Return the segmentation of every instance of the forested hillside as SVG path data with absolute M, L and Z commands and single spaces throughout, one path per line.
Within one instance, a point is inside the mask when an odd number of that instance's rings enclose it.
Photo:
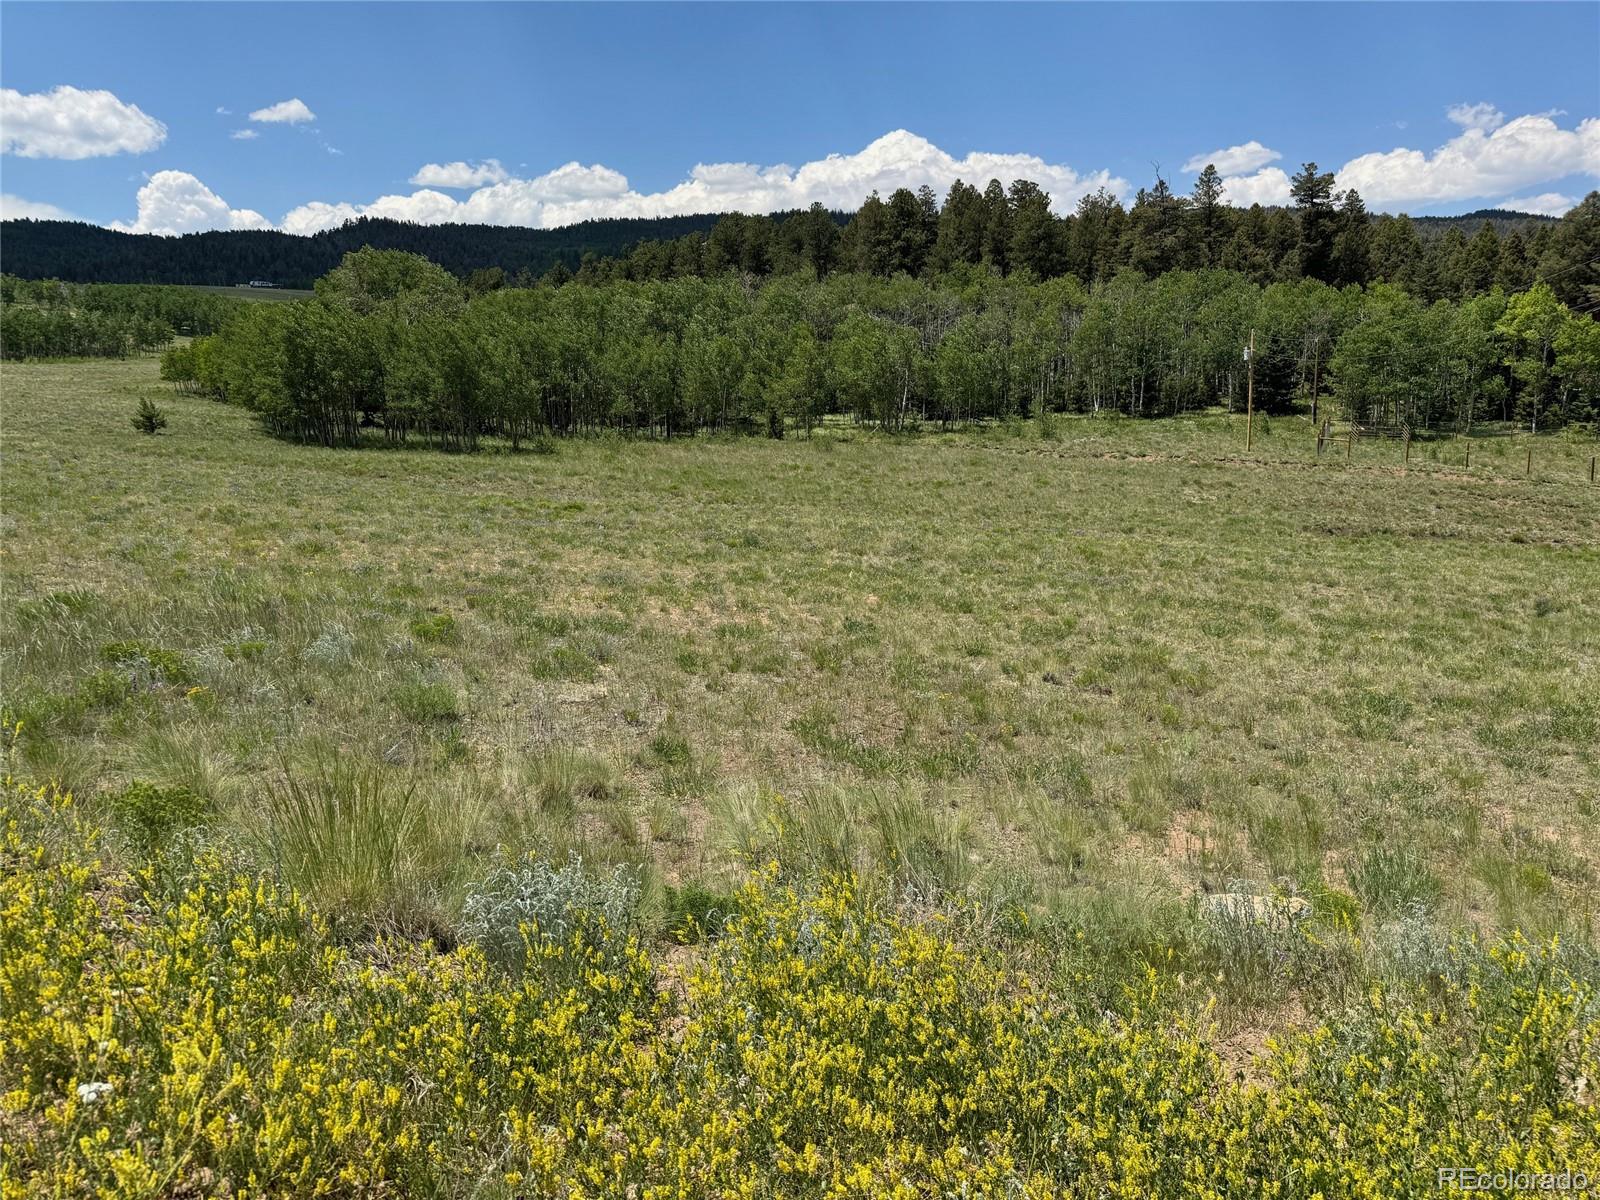
M 576 269 L 585 254 L 617 255 L 645 238 L 671 238 L 708 231 L 718 219 L 712 214 L 643 220 L 602 220 L 551 230 L 485 225 L 426 225 L 368 217 L 307 237 L 272 231 L 212 231 L 175 237 L 126 233 L 82 222 L 22 220 L 6 221 L 0 229 L 6 273 L 25 278 L 52 278 L 76 282 L 228 285 L 263 278 L 285 287 L 304 288 L 337 265 L 345 253 L 368 245 L 420 253 L 461 277 L 483 268 L 497 268 L 509 276 L 543 273 L 559 262 Z
M 1452 229 L 1457 229 L 1469 237 L 1480 229 L 1483 224 L 1489 223 L 1501 237 L 1515 231 L 1527 236 L 1536 233 L 1540 228 L 1555 224 L 1560 218 L 1499 208 L 1491 208 L 1445 216 L 1429 216 L 1413 218 L 1420 234 L 1426 239 L 1443 235 Z

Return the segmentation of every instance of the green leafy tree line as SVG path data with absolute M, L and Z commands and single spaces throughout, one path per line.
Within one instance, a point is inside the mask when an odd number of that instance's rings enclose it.
M 105 284 L 97 285 L 70 284 L 55 280 L 25 280 L 6 274 L 0 277 L 0 350 L 7 359 L 58 357 L 120 357 L 157 350 L 171 343 L 176 335 L 202 335 L 215 332 L 243 302 L 185 287 Z
M 171 326 L 157 319 L 128 314 L 66 309 L 41 309 L 23 305 L 0 305 L 0 357 L 9 360 L 62 357 L 126 357 L 159 349 L 169 344 L 174 338 Z
M 473 290 L 419 256 L 369 249 L 354 253 L 318 284 L 314 300 L 239 307 L 218 333 L 169 350 L 162 365 L 166 378 L 253 410 L 274 434 L 329 445 L 350 445 L 372 429 L 390 440 L 472 450 L 486 435 L 510 441 L 607 429 L 663 438 L 699 432 L 804 433 L 829 414 L 892 430 L 1067 411 L 1112 412 L 1151 417 L 1244 402 L 1243 346 L 1256 331 L 1255 401 L 1265 411 L 1330 404 L 1350 419 L 1409 422 L 1417 428 L 1462 428 L 1483 420 L 1523 420 L 1537 428 L 1595 418 L 1600 395 L 1594 320 L 1562 303 L 1549 285 L 1430 304 L 1391 284 L 1336 286 L 1305 277 L 1261 286 L 1241 271 L 1172 269 L 1153 278 L 1129 267 L 1087 286 L 1071 275 L 1045 280 L 963 263 L 933 278 L 834 271 L 821 280 L 800 273 L 757 281 L 741 275 Z

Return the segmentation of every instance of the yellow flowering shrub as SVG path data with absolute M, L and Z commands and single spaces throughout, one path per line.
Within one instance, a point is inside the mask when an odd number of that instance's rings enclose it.
M 648 959 L 634 944 L 604 969 L 581 962 L 561 964 L 580 986 L 546 990 L 539 969 L 507 976 L 470 948 L 442 954 L 423 944 L 378 944 L 363 954 L 329 943 L 323 923 L 297 898 L 207 852 L 178 872 L 160 862 L 126 874 L 110 868 L 98 836 L 79 819 L 68 796 L 10 786 L 6 799 L 0 885 L 0 1109 L 4 1195 L 159 1196 L 223 1188 L 232 1196 L 310 1196 L 358 1192 L 451 1193 L 475 1172 L 494 1175 L 506 1141 L 505 1111 L 553 1119 L 578 1094 L 604 1095 L 627 1046 L 646 1031 L 658 1004 Z M 536 954 L 562 957 L 570 948 L 541 944 Z
M 330 1196 L 791 1197 L 1387 1197 L 1436 1193 L 1435 1167 L 1600 1173 L 1600 1015 L 1590 983 L 1571 972 L 1558 949 L 1514 942 L 1462 954 L 1461 968 L 1431 994 L 1371 992 L 1362 1006 L 1270 1046 L 1247 1080 L 1228 1067 L 1153 975 L 1114 1012 L 1090 1019 L 938 920 L 911 920 L 846 877 L 800 890 L 765 872 L 748 884 L 736 915 L 695 964 L 668 976 L 630 936 L 599 951 L 592 928 L 563 943 L 532 937 L 521 970 L 500 970 L 474 948 L 407 943 L 341 946 L 300 899 L 212 851 L 121 870 L 66 796 L 11 784 L 5 795 L 0 881 L 0 1181 L 4 1197 Z

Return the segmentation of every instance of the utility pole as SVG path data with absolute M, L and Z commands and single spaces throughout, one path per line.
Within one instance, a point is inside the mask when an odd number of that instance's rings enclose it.
M 1312 402 L 1312 408 L 1311 415 L 1314 427 L 1317 425 L 1320 377 L 1320 348 L 1321 336 L 1320 333 L 1314 341 L 1314 356 L 1312 390 L 1311 396 Z
M 1248 345 L 1244 356 L 1247 363 L 1247 452 L 1253 447 L 1253 377 L 1255 332 L 1252 328 Z

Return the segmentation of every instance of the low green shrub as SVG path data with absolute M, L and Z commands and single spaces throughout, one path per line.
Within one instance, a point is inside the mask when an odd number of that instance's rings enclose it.
M 454 617 L 448 613 L 438 613 L 415 618 L 410 623 L 410 631 L 417 640 L 425 643 L 436 644 L 454 642 L 457 638 L 457 624 Z
M 165 411 L 148 398 L 141 398 L 131 424 L 139 432 L 149 435 L 155 435 L 168 426 L 168 422 Z
M 109 806 L 121 831 L 142 851 L 150 853 L 160 848 L 177 831 L 204 823 L 211 806 L 205 798 L 183 787 L 160 787 L 147 782 L 135 781 L 109 799 Z
M 128 640 L 104 644 L 99 651 L 102 660 L 140 675 L 148 674 L 171 686 L 186 686 L 194 680 L 182 653 L 135 640 Z
M 664 937 L 679 944 L 692 944 L 722 935 L 728 921 L 738 913 L 739 897 L 714 890 L 692 881 L 676 886 L 669 885 L 664 889 L 662 931 Z
M 460 707 L 456 694 L 448 685 L 441 682 L 420 680 L 409 680 L 397 686 L 391 694 L 395 705 L 404 716 L 418 724 L 453 721 L 460 717 Z

